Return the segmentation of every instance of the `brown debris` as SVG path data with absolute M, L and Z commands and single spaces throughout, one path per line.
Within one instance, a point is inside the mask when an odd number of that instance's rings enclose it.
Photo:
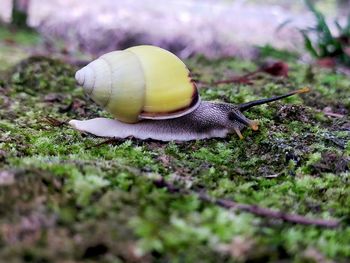
M 289 69 L 288 64 L 282 61 L 279 61 L 275 62 L 269 63 L 265 65 L 260 69 L 262 73 L 263 72 L 269 74 L 273 76 L 288 77 L 288 73 Z
M 335 68 L 336 64 L 336 63 L 335 59 L 330 57 L 325 57 L 327 58 L 323 58 L 316 61 L 317 65 L 323 68 Z
M 331 172 L 336 174 L 348 171 L 350 168 L 350 157 L 340 156 L 335 153 L 327 152 L 321 154 L 321 160 L 318 162 L 312 165 L 313 169 L 313 173 L 316 174 Z
M 60 113 L 73 112 L 74 112 L 80 115 L 80 116 L 85 115 L 85 110 L 86 102 L 82 100 L 78 99 L 74 99 L 70 104 L 64 107 L 59 110 Z
M 259 73 L 266 73 L 273 76 L 278 77 L 288 77 L 288 64 L 282 61 L 278 61 L 276 62 L 271 62 L 267 63 L 261 67 L 257 70 L 252 72 L 250 72 L 241 76 L 235 77 L 234 78 L 221 80 L 210 83 L 200 82 L 198 83 L 205 84 L 217 85 L 224 84 L 228 84 L 232 83 L 237 84 L 252 84 L 251 79 Z
M 342 118 L 346 116 L 345 115 L 333 112 L 332 113 L 332 108 L 329 106 L 326 107 L 321 111 L 327 116 L 338 118 Z
M 65 125 L 67 125 L 67 122 L 58 120 L 58 119 L 48 116 L 43 120 L 46 122 L 50 124 L 51 126 L 58 127 Z
M 61 102 L 63 98 L 63 96 L 61 94 L 57 93 L 50 93 L 46 95 L 45 95 L 43 100 L 46 102 Z

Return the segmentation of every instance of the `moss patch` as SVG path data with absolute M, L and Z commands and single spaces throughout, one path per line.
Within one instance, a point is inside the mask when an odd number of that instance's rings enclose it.
M 298 64 L 291 58 L 289 79 L 259 74 L 250 85 L 223 85 L 216 87 L 203 86 L 199 89 L 204 100 L 219 99 L 234 103 L 238 103 L 283 93 L 304 86 L 311 86 L 311 94 L 292 97 L 282 101 L 254 108 L 247 115 L 252 119 L 260 119 L 260 129 L 256 132 L 244 130 L 244 141 L 232 136 L 227 138 L 183 143 L 160 143 L 152 141 L 127 140 L 103 145 L 104 139 L 82 134 L 61 123 L 73 118 L 85 118 L 108 115 L 84 96 L 81 88 L 75 86 L 74 75 L 75 68 L 50 58 L 33 57 L 8 70 L 0 86 L 0 178 L 5 178 L 0 185 L 0 244 L 0 258 L 16 262 L 60 262 L 65 261 L 80 262 L 85 260 L 107 262 L 238 262 L 271 262 L 275 261 L 318 262 L 320 257 L 346 263 L 350 257 L 350 174 L 349 170 L 350 146 L 349 118 L 350 104 L 350 81 L 345 77 L 332 72 L 311 68 Z M 158 188 L 151 182 L 154 177 L 162 177 L 181 187 L 204 192 L 214 197 L 231 199 L 240 202 L 318 218 L 338 218 L 343 222 L 338 229 L 324 229 L 311 226 L 295 225 L 236 211 L 229 211 L 201 201 L 194 195 L 184 196 Z M 200 57 L 187 61 L 197 78 L 207 81 L 221 79 L 232 74 L 243 74 L 259 67 L 251 62 L 228 59 L 212 61 Z M 326 107 L 345 117 L 335 118 L 324 115 L 321 111 Z
M 21 60 L 29 56 L 30 50 L 34 48 L 40 42 L 40 38 L 38 34 L 33 31 L 28 30 L 14 29 L 10 29 L 3 26 L 0 22 L 0 71 L 4 70 L 11 66 L 15 65 L 17 63 Z

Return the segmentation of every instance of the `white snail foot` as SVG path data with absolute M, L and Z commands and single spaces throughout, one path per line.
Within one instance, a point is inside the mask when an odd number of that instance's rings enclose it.
M 88 120 L 72 120 L 68 122 L 74 129 L 101 137 L 118 138 L 123 138 L 134 137 L 142 140 L 151 139 L 162 141 L 186 141 L 219 137 L 221 138 L 226 136 L 230 131 L 226 129 L 217 129 L 205 132 L 196 132 L 190 129 L 183 129 L 179 128 L 176 122 L 168 120 L 169 121 L 152 121 L 146 120 L 133 124 L 124 123 L 117 120 L 105 118 L 96 118 Z
M 82 132 L 86 132 L 100 137 L 111 137 L 125 138 L 130 136 L 131 130 L 130 124 L 123 123 L 113 119 L 103 118 L 96 118 L 88 120 L 72 120 L 68 122 L 73 128 Z

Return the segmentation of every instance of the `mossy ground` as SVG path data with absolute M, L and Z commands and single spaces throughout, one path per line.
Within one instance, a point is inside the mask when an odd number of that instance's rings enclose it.
M 74 67 L 50 58 L 34 57 L 2 73 L 0 90 L 0 258 L 7 262 L 260 262 L 350 262 L 350 120 L 348 116 L 350 109 L 350 80 L 329 70 L 323 70 L 300 64 L 292 55 L 267 49 L 263 56 L 286 55 L 290 68 L 289 79 L 260 74 L 255 78 L 252 85 L 223 85 L 216 87 L 203 86 L 199 89 L 204 100 L 220 100 L 237 103 L 284 93 L 299 87 L 310 86 L 313 92 L 251 109 L 246 115 L 261 122 L 259 131 L 244 130 L 244 141 L 233 135 L 227 138 L 182 143 L 130 140 L 98 145 L 106 140 L 80 133 L 61 123 L 49 121 L 48 117 L 63 121 L 108 115 L 85 97 L 81 89 L 74 82 Z M 161 177 L 180 187 L 205 192 L 211 196 L 317 218 L 336 218 L 341 220 L 341 225 L 335 229 L 296 225 L 237 211 L 230 211 L 201 201 L 194 195 L 181 195 L 156 187 L 151 179 Z M 195 77 L 205 81 L 218 80 L 233 74 L 242 74 L 257 69 L 257 63 L 230 58 L 213 61 L 198 57 L 187 61 Z M 345 117 L 335 118 L 326 116 L 321 110 L 326 107 Z
M 8 29 L 4 27 L 0 25 L 0 60 L 1 62 L 0 67 L 0 71 L 5 69 L 11 66 L 15 63 L 17 63 L 22 59 L 26 58 L 30 52 L 29 49 L 31 49 L 40 42 L 40 38 L 37 33 L 28 29 L 26 30 Z

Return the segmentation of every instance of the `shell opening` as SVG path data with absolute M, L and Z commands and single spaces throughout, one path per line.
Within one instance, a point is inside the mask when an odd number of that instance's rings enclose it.
M 201 103 L 201 99 L 198 93 L 196 91 L 195 96 L 194 96 L 190 105 L 182 109 L 179 109 L 173 112 L 156 113 L 146 112 L 142 112 L 139 117 L 141 119 L 145 119 L 162 120 L 176 118 L 181 117 L 190 113 L 194 111 L 199 107 Z

